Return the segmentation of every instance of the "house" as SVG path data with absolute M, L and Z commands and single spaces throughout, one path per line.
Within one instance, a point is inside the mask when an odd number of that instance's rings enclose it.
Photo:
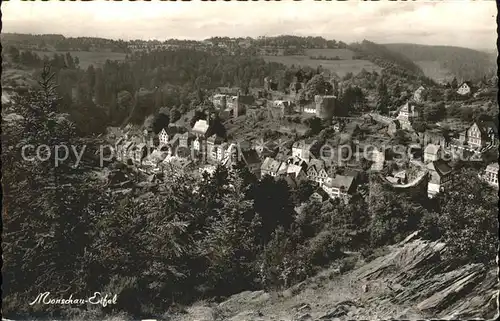
M 215 108 L 218 109 L 225 109 L 226 107 L 226 102 L 227 96 L 224 94 L 214 94 L 212 98 L 212 102 Z
M 315 116 L 316 112 L 316 105 L 314 104 L 309 104 L 304 106 L 303 107 L 302 112 L 308 114 L 314 114 Z
M 427 130 L 423 133 L 419 133 L 418 136 L 419 137 L 421 142 L 425 145 L 429 144 L 433 144 L 438 145 L 442 147 L 446 147 L 446 138 L 442 130 L 443 129 L 429 129 L 431 130 Z
M 436 161 L 440 159 L 441 147 L 438 145 L 433 144 L 429 144 L 425 147 L 424 152 L 424 161 L 425 163 L 432 162 Z
M 222 110 L 221 110 L 218 115 L 219 115 L 219 118 L 223 120 L 227 120 L 230 119 L 233 114 L 233 110 L 230 108 L 226 108 Z
M 173 170 L 174 171 L 185 169 L 190 165 L 192 164 L 190 160 L 183 158 L 182 158 L 175 156 L 167 156 L 163 161 L 162 163 L 161 163 L 164 169 L 164 172 Z
M 493 122 L 490 121 L 486 122 L 477 122 L 475 123 L 465 131 L 460 134 L 459 140 L 464 143 L 472 147 L 482 148 L 483 147 L 490 144 L 495 146 L 498 145 L 498 131 L 497 127 Z
M 392 137 L 394 137 L 394 136 L 397 131 L 402 129 L 402 127 L 400 121 L 397 119 L 393 119 L 389 124 L 387 130 L 387 134 Z
M 233 117 L 237 117 L 242 114 L 248 108 L 252 107 L 255 101 L 255 98 L 251 95 L 242 95 L 238 92 L 239 93 L 235 96 L 228 96 L 226 100 L 226 107 L 231 110 L 233 111 Z
M 170 139 L 169 143 L 168 143 L 171 149 L 172 153 L 173 155 L 174 153 L 174 152 L 177 148 L 179 146 L 179 142 L 181 134 L 179 133 L 177 133 Z
M 311 160 L 307 169 L 307 175 L 308 179 L 318 183 L 320 185 L 324 183 L 328 177 L 328 173 L 327 173 L 324 161 L 320 159 L 314 159 L 312 160 Z
M 251 149 L 252 150 L 242 150 L 241 152 L 242 156 L 241 158 L 243 162 L 250 172 L 257 176 L 255 177 L 260 177 L 261 161 L 256 151 Z
M 292 114 L 294 110 L 293 111 L 293 106 L 292 102 L 284 100 L 276 100 L 272 102 L 272 107 L 280 110 L 280 116 L 283 116 Z
M 179 147 L 188 148 L 190 148 L 192 141 L 194 140 L 195 136 L 189 132 L 185 132 L 187 133 L 180 134 L 179 137 Z
M 195 138 L 193 142 L 193 150 L 197 152 L 198 153 L 202 153 L 205 149 L 204 140 L 200 137 L 199 136 Z
M 167 145 L 169 141 L 169 136 L 165 128 L 163 128 L 158 135 L 159 140 L 159 144 L 160 146 Z
M 445 161 L 441 160 L 437 160 L 427 164 L 428 173 L 429 177 L 428 186 L 428 197 L 430 198 L 434 197 L 437 193 L 441 192 L 451 183 L 452 169 Z
M 207 134 L 209 130 L 209 123 L 207 120 L 203 120 L 201 119 L 197 121 L 196 122 L 191 130 L 191 131 L 195 136 L 200 137 L 206 137 Z
M 228 168 L 231 168 L 241 163 L 250 170 L 249 171 L 258 177 L 260 177 L 262 163 L 261 162 L 256 151 L 252 149 L 241 149 L 237 144 L 233 143 L 225 147 L 224 158 L 221 163 Z
M 397 179 L 399 184 L 406 184 L 408 180 L 407 174 L 406 171 L 401 171 L 394 174 L 393 177 Z
M 497 188 L 499 187 L 498 178 L 499 164 L 497 163 L 492 163 L 487 166 L 483 174 L 482 178 L 489 184 Z
M 155 150 L 144 158 L 143 161 L 143 165 L 149 166 L 156 167 L 161 163 L 162 163 L 164 159 L 168 156 L 168 153 L 163 151 L 157 150 Z
M 321 188 L 319 188 L 314 192 L 313 192 L 309 198 L 312 201 L 316 201 L 322 203 L 327 200 L 329 199 L 329 195 Z
M 138 143 L 133 150 L 133 161 L 137 164 L 141 164 L 143 159 L 147 156 L 148 152 L 147 147 L 145 143 Z
M 294 156 L 290 157 L 286 160 L 287 164 L 291 164 L 295 165 L 300 166 L 305 169 L 308 167 L 307 162 L 303 159 L 297 156 Z
M 298 157 L 306 161 L 310 159 L 312 154 L 311 153 L 311 149 L 314 145 L 316 142 L 316 140 L 302 140 L 295 142 L 292 146 L 292 157 Z
M 425 88 L 422 86 L 421 86 L 414 92 L 413 99 L 416 103 L 422 102 L 423 98 L 422 96 L 425 91 Z
M 119 160 L 128 162 L 128 158 L 129 159 L 133 158 L 133 153 L 131 152 L 134 146 L 134 142 L 130 141 L 127 141 L 125 144 L 121 145 L 121 149 L 120 146 L 119 146 L 117 154 L 117 157 Z
M 413 120 L 417 119 L 419 117 L 419 113 L 417 110 L 416 106 L 413 102 L 407 101 L 400 109 L 396 118 L 396 119 L 400 121 L 402 129 L 411 130 L 412 130 L 411 124 Z
M 470 82 L 466 81 L 461 84 L 457 90 L 457 94 L 458 94 L 462 96 L 466 96 L 471 94 L 472 92 L 472 85 Z
M 254 148 L 258 154 L 260 158 L 272 157 L 276 156 L 276 155 L 278 151 L 278 145 L 276 142 L 272 141 L 266 141 L 268 142 L 262 141 L 260 141 L 255 144 L 255 148 Z
M 386 154 L 384 150 L 381 151 L 377 149 L 375 149 L 371 151 L 369 158 L 373 163 L 370 169 L 373 171 L 380 171 L 383 169 L 385 162 L 385 158 Z
M 122 160 L 122 152 L 123 146 L 126 141 L 124 136 L 121 137 L 116 140 L 114 147 L 116 156 L 116 157 L 118 160 Z
M 287 176 L 287 172 L 289 164 L 286 162 L 281 162 L 281 163 L 276 173 L 276 176 L 279 178 L 285 178 Z
M 292 188 L 295 188 L 299 186 L 303 181 L 307 180 L 307 176 L 304 171 L 302 167 L 298 165 L 291 164 L 287 166 L 286 173 L 286 180 Z
M 328 179 L 322 186 L 323 190 L 328 194 L 330 198 L 344 198 L 348 197 L 353 194 L 355 190 L 354 177 L 350 176 L 342 175 L 336 175 L 333 177 Z
M 273 176 L 271 177 L 276 177 L 278 169 L 279 169 L 282 162 L 276 160 L 270 157 L 268 157 L 262 162 L 261 169 L 261 176 L 268 175 Z
M 230 154 L 231 150 L 231 146 L 227 143 L 224 142 L 217 146 L 214 146 L 214 148 L 212 151 L 212 160 L 219 163 L 223 163 L 228 157 Z

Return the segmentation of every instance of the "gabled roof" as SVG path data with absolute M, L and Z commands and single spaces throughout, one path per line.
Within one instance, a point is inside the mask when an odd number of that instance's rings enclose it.
M 306 161 L 297 156 L 292 157 L 288 158 L 287 162 L 288 164 L 292 164 L 300 166 L 302 166 L 306 164 Z
M 266 158 L 265 158 L 263 162 L 262 161 L 261 170 L 265 170 L 267 171 L 271 169 L 271 165 L 274 160 L 272 158 L 268 157 Z
M 315 167 L 316 166 L 309 166 L 307 170 L 308 175 L 309 174 L 316 173 L 318 172 Z
M 315 158 L 310 160 L 309 165 L 310 168 L 313 167 L 318 171 L 326 166 L 323 160 L 321 159 L 317 159 Z
M 302 167 L 297 165 L 291 164 L 287 166 L 287 174 L 291 174 L 294 178 L 298 176 L 302 170 Z
M 401 171 L 399 172 L 394 174 L 394 177 L 398 178 L 402 178 L 402 179 L 406 178 L 407 174 L 406 175 L 406 171 Z
M 260 159 L 256 151 L 252 149 L 253 150 L 247 150 L 242 152 L 242 156 L 244 161 L 247 165 L 250 164 L 256 164 L 260 163 Z
M 209 125 L 207 121 L 205 120 L 199 119 L 195 124 L 192 129 L 192 132 L 203 135 L 205 135 L 209 128 Z
M 220 137 L 215 134 L 211 136 L 207 139 L 207 142 L 214 144 L 218 144 L 222 142 L 223 140 L 224 139 Z
M 439 145 L 429 144 L 428 144 L 424 150 L 424 153 L 433 154 L 437 154 L 439 152 L 440 148 L 440 146 Z
M 437 160 L 432 162 L 427 165 L 428 170 L 437 172 L 440 176 L 442 176 L 447 175 L 451 173 L 452 169 L 445 161 L 441 160 Z
M 156 150 L 146 156 L 145 160 L 146 160 L 150 161 L 154 163 L 158 163 L 162 161 L 166 158 L 168 153 L 161 151 Z
M 181 133 L 179 137 L 182 138 L 189 138 L 194 136 L 190 133 L 188 132 L 186 132 L 182 134 Z
M 412 102 L 408 101 L 399 109 L 399 112 L 404 112 L 408 113 L 413 112 L 415 111 L 415 107 L 416 107 Z
M 182 134 L 176 133 L 169 142 L 170 145 L 172 145 L 176 143 L 180 139 L 181 135 Z
M 238 103 L 246 105 L 250 105 L 254 103 L 255 102 L 255 98 L 251 95 L 241 95 L 237 97 L 238 101 Z
M 282 163 L 270 157 L 267 157 L 264 161 L 261 166 L 261 170 L 263 171 L 267 171 L 271 172 L 276 173 L 280 167 L 280 166 Z
M 354 180 L 354 177 L 350 176 L 341 175 L 337 175 L 330 180 L 325 184 L 329 187 L 336 188 L 344 188 L 346 192 L 347 191 L 348 191 L 352 188 Z
M 317 198 L 321 200 L 321 201 L 325 201 L 325 200 L 329 199 L 329 197 L 327 193 L 321 188 L 318 188 L 316 191 L 311 194 L 310 198 Z
M 281 162 L 277 171 L 278 176 L 279 175 L 288 173 L 287 172 L 288 164 L 285 162 Z
M 492 163 L 488 165 L 485 170 L 491 172 L 498 172 L 499 170 L 499 164 L 497 163 Z

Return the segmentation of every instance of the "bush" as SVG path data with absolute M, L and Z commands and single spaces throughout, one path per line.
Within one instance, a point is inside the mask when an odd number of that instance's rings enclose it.
M 420 236 L 427 239 L 434 240 L 441 238 L 442 234 L 439 224 L 439 214 L 432 212 L 423 214 L 420 224 Z
M 358 258 L 354 256 L 349 256 L 351 257 L 347 257 L 341 260 L 339 267 L 339 270 L 341 274 L 343 274 L 349 271 L 353 270 L 356 265 Z

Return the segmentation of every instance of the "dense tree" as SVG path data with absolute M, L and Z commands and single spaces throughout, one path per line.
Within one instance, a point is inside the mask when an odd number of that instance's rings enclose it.
M 498 242 L 498 220 L 496 219 L 498 210 L 498 194 L 484 182 L 480 180 L 474 172 L 470 170 L 464 169 L 454 174 L 453 185 L 442 193 L 438 194 L 437 203 L 433 216 L 429 215 L 423 225 L 429 235 L 433 238 L 443 237 L 448 247 L 448 255 L 454 258 L 490 263 L 494 263 Z
M 172 108 L 170 111 L 170 121 L 173 123 L 180 119 L 181 115 L 180 111 L 176 108 Z
M 20 61 L 20 53 L 18 49 L 14 46 L 10 46 L 8 49 L 8 53 L 10 57 L 14 63 L 19 63 Z
M 82 293 L 93 281 L 89 279 L 86 248 L 93 239 L 93 220 L 96 214 L 105 211 L 108 204 L 103 193 L 98 186 L 92 184 L 92 179 L 69 165 L 74 159 L 69 158 L 61 163 L 55 163 L 55 155 L 62 156 L 59 146 L 78 146 L 74 125 L 63 115 L 58 112 L 60 100 L 54 82 L 55 76 L 47 66 L 42 71 L 39 91 L 31 91 L 27 95 L 18 97 L 18 111 L 25 120 L 11 127 L 7 127 L 2 138 L 6 153 L 2 153 L 3 175 L 3 200 L 9 212 L 3 212 L 4 236 L 4 264 L 9 267 L 5 272 L 3 281 L 4 301 L 4 312 L 17 313 L 30 313 L 31 308 L 24 304 L 20 307 L 17 303 L 29 301 L 39 293 L 39 289 L 43 288 L 52 293 L 61 295 L 67 291 L 74 293 Z M 43 144 L 49 146 L 45 153 L 30 160 L 21 157 L 18 148 L 26 144 L 38 145 Z

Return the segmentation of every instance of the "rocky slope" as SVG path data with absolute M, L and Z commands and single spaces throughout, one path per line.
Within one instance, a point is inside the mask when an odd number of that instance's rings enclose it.
M 416 232 L 400 243 L 388 248 L 387 254 L 381 256 L 370 262 L 359 261 L 355 268 L 350 271 L 341 274 L 338 268 L 333 267 L 284 291 L 268 293 L 263 291 L 247 292 L 240 293 L 219 304 L 200 302 L 186 309 L 182 313 L 166 316 L 170 320 L 210 321 L 225 320 L 239 321 L 262 320 L 335 320 L 360 319 L 490 319 L 495 317 L 498 304 L 498 288 L 497 270 L 493 268 L 489 269 L 480 264 L 457 265 L 441 260 L 440 254 L 447 249 L 444 243 L 419 240 Z

